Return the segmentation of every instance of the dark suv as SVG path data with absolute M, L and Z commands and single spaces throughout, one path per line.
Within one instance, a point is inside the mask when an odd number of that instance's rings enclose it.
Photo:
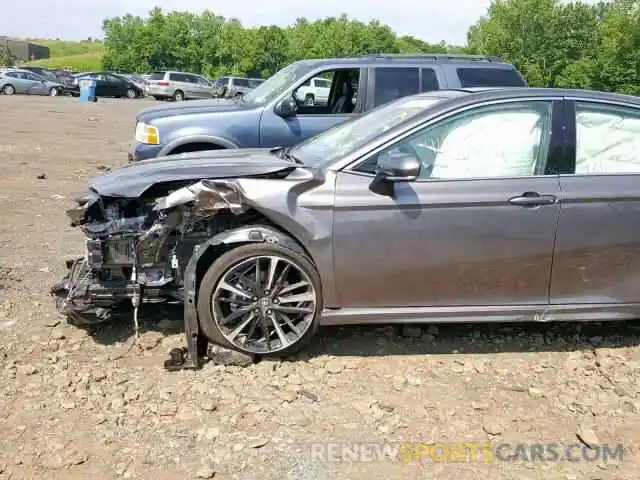
M 350 58 L 304 60 L 290 64 L 252 90 L 238 98 L 196 101 L 183 104 L 161 105 L 142 110 L 137 116 L 135 140 L 129 153 L 129 162 L 185 152 L 215 149 L 290 146 L 363 112 L 400 97 L 440 89 L 459 89 L 477 87 L 526 87 L 527 83 L 514 66 L 494 57 L 466 55 L 433 54 L 412 55 L 379 54 Z M 330 82 L 326 102 L 308 102 L 309 79 L 323 78 Z

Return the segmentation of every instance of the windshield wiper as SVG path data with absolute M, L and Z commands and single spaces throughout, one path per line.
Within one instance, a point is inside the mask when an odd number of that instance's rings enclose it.
M 280 153 L 280 158 L 286 159 L 290 161 L 292 161 L 298 164 L 303 164 L 303 162 L 299 159 L 293 155 L 291 153 L 292 147 L 285 147 L 287 148 L 282 148 L 279 153 Z

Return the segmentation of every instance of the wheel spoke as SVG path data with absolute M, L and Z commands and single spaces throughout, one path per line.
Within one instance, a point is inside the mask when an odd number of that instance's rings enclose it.
M 263 291 L 261 287 L 261 279 L 260 264 L 260 260 L 259 258 L 255 260 L 255 285 L 254 292 L 258 294 L 258 295 L 262 294 Z
M 236 298 L 228 298 L 222 297 L 217 299 L 218 302 L 231 304 L 235 304 L 241 306 L 251 305 L 254 303 L 247 300 Z
M 228 335 L 229 340 L 234 341 L 234 340 L 253 320 L 255 316 L 255 315 L 252 311 L 243 322 L 234 330 L 229 334 Z
M 289 345 L 291 343 L 290 342 L 282 329 L 275 316 L 274 314 L 268 316 L 272 323 L 274 327 L 281 344 L 281 347 L 285 347 Z
M 313 313 L 313 308 L 309 307 L 292 307 L 288 306 L 274 305 L 273 309 L 283 314 L 308 314 Z
M 267 279 L 265 285 L 265 291 L 270 291 L 272 287 L 274 280 L 279 260 L 277 257 L 269 257 L 269 269 Z
M 253 307 L 253 305 L 247 305 L 249 306 L 244 306 L 233 311 L 232 313 L 225 317 L 220 321 L 220 325 L 226 325 L 230 323 L 232 321 L 248 313 Z
M 219 284 L 219 288 L 226 290 L 235 294 L 242 297 L 251 299 L 252 298 L 251 294 L 240 289 L 224 281 L 223 281 Z
M 299 336 L 300 332 L 297 326 L 293 324 L 293 323 L 290 318 L 286 315 L 280 314 L 278 311 L 274 314 L 276 315 L 284 321 L 295 334 Z
M 311 291 L 306 293 L 304 293 L 293 295 L 282 297 L 278 297 L 279 303 L 283 304 L 284 303 L 290 303 L 307 302 L 314 301 L 314 295 Z
M 290 292 L 302 287 L 307 286 L 310 284 L 308 282 L 303 280 L 298 282 L 291 285 L 288 285 L 282 288 L 278 293 L 278 295 L 282 295 L 288 292 Z

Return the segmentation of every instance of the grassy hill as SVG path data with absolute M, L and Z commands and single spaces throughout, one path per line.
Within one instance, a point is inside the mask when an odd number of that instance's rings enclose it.
M 98 70 L 102 68 L 102 59 L 103 47 L 102 43 L 85 41 L 72 41 L 41 39 L 29 39 L 33 42 L 48 46 L 50 50 L 50 58 L 48 59 L 27 62 L 31 65 L 36 65 L 51 68 L 68 68 L 81 71 L 94 70 Z

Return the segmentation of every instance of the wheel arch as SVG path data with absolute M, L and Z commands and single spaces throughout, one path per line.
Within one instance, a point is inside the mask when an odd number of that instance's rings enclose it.
M 218 149 L 227 149 L 240 148 L 235 142 L 222 137 L 203 135 L 198 135 L 174 140 L 164 147 L 158 156 L 170 155 L 177 153 L 183 153 L 191 151 L 207 150 L 205 149 L 196 149 L 190 150 L 189 147 L 194 145 L 203 146 L 211 146 L 213 150 Z
M 197 293 L 204 274 L 213 262 L 222 254 L 238 246 L 254 243 L 273 243 L 285 246 L 290 249 L 306 256 L 315 264 L 313 257 L 300 241 L 288 232 L 280 228 L 269 224 L 266 218 L 264 223 L 260 222 L 255 224 L 241 226 L 218 233 L 205 242 L 196 247 L 184 271 L 184 314 L 185 322 L 192 322 L 192 329 L 198 324 L 197 305 Z

